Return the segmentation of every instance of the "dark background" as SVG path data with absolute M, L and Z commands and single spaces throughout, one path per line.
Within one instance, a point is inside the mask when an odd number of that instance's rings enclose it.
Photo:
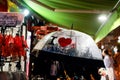
M 65 55 L 64 55 L 53 53 L 48 52 L 44 51 L 39 51 L 39 55 L 36 59 L 35 57 L 33 61 L 34 63 L 34 68 L 32 72 L 33 75 L 40 75 L 44 77 L 45 76 L 47 76 L 49 79 L 50 75 L 50 68 L 52 61 L 56 61 L 55 60 L 59 61 L 59 66 L 60 64 L 59 68 L 60 67 L 58 71 L 57 70 L 57 74 L 56 76 L 58 77 L 63 76 L 61 77 L 65 77 L 64 70 L 65 70 L 70 77 L 72 77 L 76 75 L 79 77 L 81 76 L 85 76 L 83 77 L 87 80 L 91 80 L 90 75 L 91 73 L 95 79 L 95 80 L 99 80 L 100 79 L 100 75 L 98 74 L 98 70 L 99 68 L 104 66 L 103 61 L 101 60 L 87 59 L 85 58 L 73 57 Z

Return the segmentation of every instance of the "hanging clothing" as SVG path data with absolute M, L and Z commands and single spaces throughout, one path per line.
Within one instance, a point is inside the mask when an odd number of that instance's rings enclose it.
M 25 48 L 28 48 L 28 46 L 25 40 L 24 41 L 24 36 L 15 36 L 14 40 L 16 52 L 17 52 L 18 56 L 25 56 L 26 52 L 25 53 Z

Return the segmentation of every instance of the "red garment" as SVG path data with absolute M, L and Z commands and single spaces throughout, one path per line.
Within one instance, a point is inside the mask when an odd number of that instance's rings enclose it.
M 8 5 L 7 0 L 0 0 L 0 12 L 8 12 Z
M 14 40 L 13 36 L 9 35 L 7 35 L 3 36 L 5 37 L 5 41 L 4 39 L 5 45 L 2 45 L 2 54 L 4 57 L 13 56 L 17 55 L 14 48 Z
M 9 35 L 5 37 L 5 43 L 6 45 L 13 44 L 14 43 L 14 39 L 13 36 Z
M 0 32 L 0 55 L 2 55 L 2 48 L 3 40 L 3 36 Z
M 24 40 L 24 36 L 15 36 L 15 38 L 12 38 L 14 37 L 10 35 L 6 36 L 8 35 L 4 35 L 4 37 L 2 38 L 2 36 L 1 34 L 0 37 L 1 38 L 0 40 L 1 40 L 1 46 L 0 44 L 1 52 L 2 56 L 6 57 L 10 56 L 13 57 L 20 56 L 24 56 L 25 58 L 26 54 L 25 48 L 28 48 L 27 42 Z M 4 41 L 4 42 L 3 43 L 3 41 Z
M 28 48 L 27 42 L 24 40 L 24 36 L 15 36 L 14 40 L 16 53 L 19 55 L 17 56 L 25 56 L 26 54 L 25 48 Z
M 3 36 L 0 32 L 0 44 L 2 44 L 3 38 Z
M 22 40 L 21 36 L 15 36 L 14 38 L 14 42 L 16 47 L 22 48 Z

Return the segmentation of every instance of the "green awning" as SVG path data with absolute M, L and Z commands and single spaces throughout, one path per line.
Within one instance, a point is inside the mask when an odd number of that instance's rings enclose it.
M 108 21 L 104 24 L 98 21 L 98 16 L 104 12 L 110 12 L 116 4 L 119 1 L 117 0 L 84 0 L 22 0 L 24 1 L 19 0 L 19 2 L 23 4 L 24 6 L 28 8 L 33 12 L 37 13 L 40 16 L 45 19 L 45 20 L 58 25 L 65 28 L 70 29 L 72 24 L 73 24 L 73 29 L 82 32 L 86 33 L 91 36 L 92 36 L 95 41 L 97 42 L 101 40 L 103 38 L 111 31 L 117 27 L 119 26 L 119 15 L 120 13 L 118 8 L 116 11 L 112 12 L 110 16 Z M 111 13 L 106 13 L 106 15 L 109 15 Z
M 97 33 L 96 32 L 95 41 L 97 42 L 101 40 L 103 38 L 110 32 L 116 28 L 120 26 L 120 6 L 118 9 L 111 14 L 110 15 L 110 16 L 107 22 L 101 26 Z

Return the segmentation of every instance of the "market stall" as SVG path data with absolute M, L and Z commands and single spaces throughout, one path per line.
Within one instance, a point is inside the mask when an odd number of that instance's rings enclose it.
M 16 78 L 18 79 L 16 80 L 19 80 L 20 76 L 23 75 L 24 75 L 25 78 L 26 76 L 26 79 L 23 80 L 26 80 L 27 79 L 26 74 L 25 75 L 25 70 L 26 70 L 24 66 L 25 66 L 26 54 L 28 47 L 27 43 L 25 39 L 25 34 L 23 30 L 23 22 L 24 18 L 23 14 L 19 13 L 15 13 L 1 12 L 0 15 L 0 79 L 3 80 L 7 80 L 13 78 L 11 79 Z

